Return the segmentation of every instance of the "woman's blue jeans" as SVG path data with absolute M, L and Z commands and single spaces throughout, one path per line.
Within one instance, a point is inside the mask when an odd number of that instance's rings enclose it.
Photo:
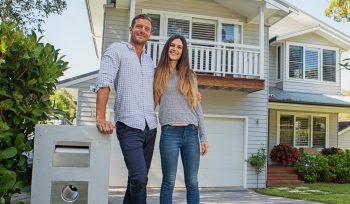
M 199 164 L 200 158 L 200 150 L 198 136 L 198 132 L 197 128 L 193 125 L 185 126 L 174 126 L 166 125 L 161 128 L 160 148 L 161 162 L 163 176 L 160 195 L 160 204 L 172 204 L 172 196 L 175 183 L 179 151 L 181 156 L 183 165 L 187 196 L 187 203 L 192 204 L 199 204 L 198 175 Z

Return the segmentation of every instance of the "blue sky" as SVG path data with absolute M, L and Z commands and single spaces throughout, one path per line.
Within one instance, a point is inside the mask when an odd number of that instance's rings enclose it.
M 96 56 L 93 44 L 92 37 L 88 20 L 87 11 L 85 4 L 85 0 L 67 0 L 68 8 L 64 11 L 62 15 L 53 15 L 48 18 L 44 27 L 44 36 L 43 41 L 55 45 L 56 49 L 61 49 L 60 53 L 66 55 L 65 60 L 69 62 L 70 67 L 60 79 L 65 79 L 99 69 L 99 61 Z M 324 16 L 324 10 L 327 6 L 330 0 L 286 0 L 300 9 L 306 12 L 328 24 L 340 30 L 350 36 L 350 22 L 346 23 L 337 23 Z M 350 71 L 342 70 L 342 89 L 350 90 Z M 350 58 L 350 53 L 346 53 L 345 56 Z

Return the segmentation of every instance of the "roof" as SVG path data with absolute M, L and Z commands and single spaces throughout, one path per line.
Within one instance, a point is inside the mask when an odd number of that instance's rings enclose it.
M 323 25 L 317 25 L 315 26 L 309 27 L 296 31 L 276 36 L 271 39 L 270 42 L 275 40 L 276 41 L 280 41 L 284 40 L 298 36 L 309 33 L 316 33 L 321 36 L 332 42 L 344 50 L 349 50 L 350 48 L 350 39 L 347 35 L 343 35 L 335 30 L 330 29 Z
M 296 92 L 284 91 L 280 89 L 274 87 L 270 87 L 269 90 L 269 102 L 273 102 L 288 103 L 297 104 L 318 105 L 324 106 L 343 107 L 350 107 L 350 98 L 349 96 L 337 95 L 328 95 L 324 94 L 308 93 Z
M 99 71 L 100 70 L 96 70 L 91 72 L 90 72 L 80 75 L 74 77 L 59 81 L 57 84 L 56 89 L 66 88 L 75 84 L 92 79 L 96 77 Z

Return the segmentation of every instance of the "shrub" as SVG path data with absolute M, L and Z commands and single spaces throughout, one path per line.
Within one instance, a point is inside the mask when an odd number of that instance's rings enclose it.
M 324 181 L 328 181 L 332 180 L 333 177 L 329 170 L 328 162 L 328 158 L 319 153 L 312 155 L 304 153 L 301 153 L 294 167 L 296 169 L 300 176 L 302 176 L 305 181 L 307 182 Z
M 339 148 L 333 147 L 329 147 L 331 148 L 325 148 L 321 150 L 321 154 L 325 156 L 332 156 L 330 155 L 339 154 L 337 153 L 341 152 L 343 151 Z
M 335 177 L 331 180 L 334 182 L 341 183 L 350 183 L 350 151 L 348 150 L 344 151 L 346 152 L 342 151 L 337 154 L 331 155 L 333 156 L 328 156 L 328 163 L 330 170 L 330 171 L 334 176 Z
M 47 121 L 52 110 L 50 105 L 49 96 L 54 93 L 55 87 L 58 77 L 62 76 L 67 67 L 67 62 L 63 61 L 59 54 L 59 50 L 55 50 L 52 45 L 41 43 L 34 32 L 30 35 L 25 34 L 12 23 L 2 22 L 0 25 L 0 116 L 0 201 L 3 197 L 6 203 L 10 203 L 11 195 L 30 183 L 31 175 L 31 170 L 28 164 L 25 152 L 31 151 L 33 148 L 32 136 L 34 131 L 35 125 L 41 121 Z
M 297 160 L 300 153 L 300 151 L 296 148 L 294 148 L 287 144 L 280 144 L 278 145 L 273 147 L 272 151 L 271 149 L 270 157 L 272 161 L 277 161 L 282 165 L 287 165 L 289 164 L 294 165 Z

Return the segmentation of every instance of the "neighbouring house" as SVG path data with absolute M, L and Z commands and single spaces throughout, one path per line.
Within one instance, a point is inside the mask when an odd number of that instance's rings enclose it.
M 263 147 L 269 150 L 276 144 L 287 143 L 297 147 L 310 147 L 321 148 L 331 146 L 338 146 L 338 113 L 350 112 L 350 98 L 341 96 L 339 62 L 342 52 L 350 49 L 350 37 L 310 16 L 304 12 L 281 0 L 175 0 L 171 1 L 157 0 L 128 0 L 108 1 L 86 0 L 96 53 L 98 58 L 112 42 L 128 41 L 128 27 L 132 18 L 139 13 L 149 14 L 153 21 L 153 34 L 145 49 L 156 65 L 167 37 L 178 32 L 188 39 L 192 68 L 197 72 L 200 89 L 203 95 L 202 103 L 209 138 L 210 150 L 209 154 L 201 159 L 199 179 L 201 187 L 241 186 L 245 188 L 256 187 L 256 175 L 254 169 L 249 166 L 246 161 L 251 154 Z M 90 86 L 94 84 L 98 70 L 62 81 L 58 84 L 58 88 L 68 87 L 78 89 L 77 125 L 95 125 L 95 94 L 90 91 Z M 110 186 L 126 186 L 127 173 L 117 139 L 113 136 L 110 175 Z M 149 176 L 149 186 L 159 187 L 162 175 L 157 142 Z M 107 105 L 107 118 L 114 120 L 113 104 L 116 93 L 112 93 Z M 259 187 L 266 187 L 266 170 L 259 176 Z M 179 170 L 175 186 L 184 186 L 182 170 Z
M 347 149 L 350 150 L 350 121 L 340 121 L 339 124 L 339 139 L 339 143 L 338 147 L 343 149 Z

